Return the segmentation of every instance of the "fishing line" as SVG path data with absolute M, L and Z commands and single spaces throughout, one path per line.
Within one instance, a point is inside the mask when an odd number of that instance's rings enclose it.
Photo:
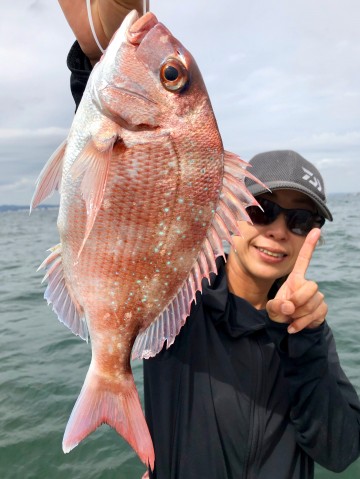
M 95 41 L 98 47 L 103 54 L 105 51 L 102 47 L 97 37 L 94 26 L 92 17 L 91 6 L 91 0 L 86 0 L 86 2 L 88 17 L 91 30 Z
M 97 37 L 92 17 L 91 6 L 91 0 L 86 0 L 86 2 L 88 18 L 93 37 L 99 49 L 103 54 L 105 51 L 102 47 Z M 148 0 L 143 0 L 143 14 L 146 14 L 149 10 L 149 5 L 150 1 Z

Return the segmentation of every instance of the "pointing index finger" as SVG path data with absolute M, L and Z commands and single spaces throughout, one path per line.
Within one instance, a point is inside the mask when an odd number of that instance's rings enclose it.
M 319 228 L 313 228 L 308 234 L 303 245 L 300 250 L 299 254 L 294 266 L 292 273 L 299 275 L 305 276 L 307 270 L 311 260 L 314 251 L 320 237 L 321 233 Z

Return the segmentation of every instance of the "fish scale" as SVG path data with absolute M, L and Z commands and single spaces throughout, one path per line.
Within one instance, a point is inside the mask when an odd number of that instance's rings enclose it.
M 39 268 L 47 268 L 45 297 L 62 323 L 83 339 L 91 338 L 92 358 L 84 383 L 68 422 L 63 439 L 63 451 L 68 452 L 103 423 L 107 423 L 128 441 L 144 463 L 154 468 L 155 454 L 131 371 L 130 357 L 148 358 L 157 354 L 164 346 L 170 347 L 186 320 L 197 291 L 201 291 L 203 278 L 209 278 L 211 272 L 217 273 L 215 259 L 224 254 L 222 240 L 232 243 L 231 234 L 238 234 L 237 220 L 249 220 L 245 206 L 258 204 L 244 186 L 244 176 L 251 176 L 242 160 L 224 149 L 206 89 L 196 63 L 189 53 L 150 12 L 139 19 L 135 11 L 128 15 L 91 75 L 67 139 L 51 157 L 40 174 L 32 202 L 33 209 L 56 189 L 61 193 L 58 226 L 60 240 Z M 166 75 L 171 66 L 171 76 Z

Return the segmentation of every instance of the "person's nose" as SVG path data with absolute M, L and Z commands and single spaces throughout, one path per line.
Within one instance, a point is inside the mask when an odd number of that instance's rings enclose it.
M 286 219 L 284 214 L 280 213 L 276 220 L 271 223 L 272 224 L 267 225 L 266 236 L 273 238 L 277 240 L 282 240 L 287 239 L 289 231 L 286 224 Z

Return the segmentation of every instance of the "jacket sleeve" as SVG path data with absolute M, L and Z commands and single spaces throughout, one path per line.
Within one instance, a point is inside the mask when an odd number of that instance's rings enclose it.
M 341 368 L 333 336 L 330 328 L 326 322 L 318 328 L 306 329 L 301 332 L 291 335 L 287 334 L 287 325 L 276 323 L 268 319 L 268 332 L 278 351 L 285 376 L 288 382 L 291 405 L 290 419 L 294 426 L 296 431 L 297 442 L 302 449 L 319 464 L 326 468 L 335 472 L 340 472 L 347 468 L 360 455 L 360 404 L 358 395 Z
M 81 49 L 77 41 L 76 40 L 69 52 L 67 59 L 67 66 L 71 72 L 70 83 L 71 90 L 76 106 L 76 110 L 78 107 L 80 102 L 92 69 L 91 63 Z

